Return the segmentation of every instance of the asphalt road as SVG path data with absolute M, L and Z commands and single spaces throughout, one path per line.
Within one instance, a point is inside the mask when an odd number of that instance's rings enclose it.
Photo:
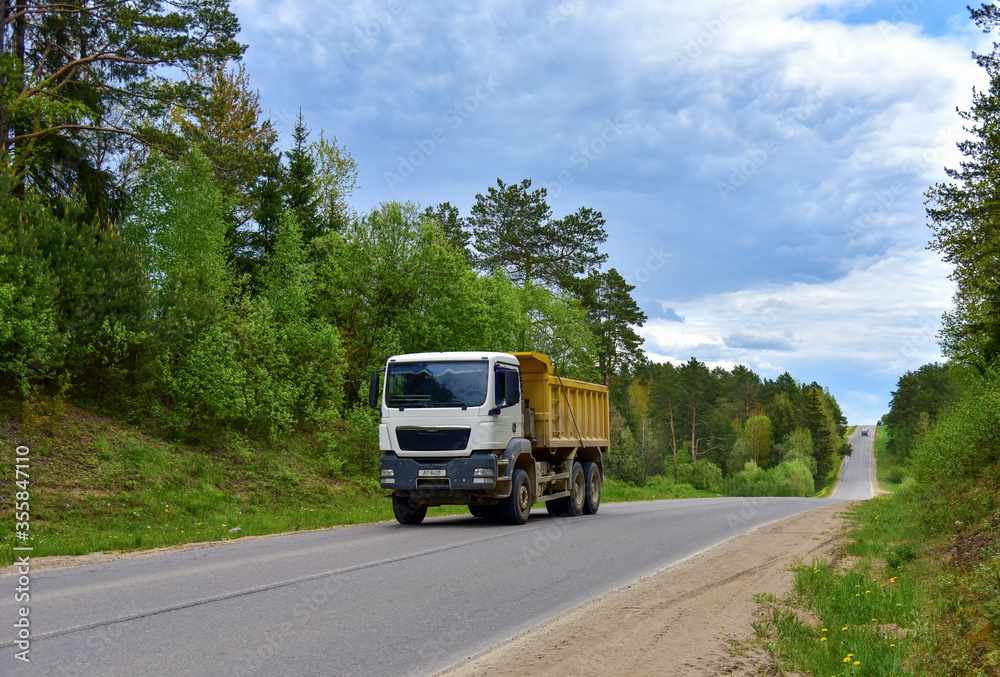
M 857 428 L 850 441 L 853 451 L 851 455 L 845 458 L 841 480 L 833 495 L 834 499 L 849 500 L 863 500 L 873 497 L 872 474 L 873 452 L 873 444 L 876 426 L 864 425 Z M 867 429 L 869 434 L 865 437 L 861 433 L 862 429 Z
M 856 497 L 863 489 L 849 474 L 866 463 L 856 437 L 855 453 L 834 499 L 748 498 L 698 499 L 603 505 L 597 515 L 555 520 L 537 509 L 526 526 L 512 527 L 486 523 L 465 516 L 434 519 L 415 527 L 381 524 L 299 534 L 190 551 L 30 574 L 30 663 L 16 660 L 17 576 L 0 577 L 0 675 L 420 675 L 432 673 L 598 595 L 760 526 L 831 502 Z

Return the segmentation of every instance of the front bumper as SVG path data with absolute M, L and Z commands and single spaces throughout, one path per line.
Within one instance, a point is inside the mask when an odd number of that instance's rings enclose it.
M 382 488 L 396 492 L 414 493 L 422 497 L 453 497 L 459 500 L 470 492 L 478 493 L 487 492 L 492 494 L 497 482 L 498 463 L 496 455 L 489 451 L 473 451 L 470 456 L 454 458 L 410 458 L 400 457 L 393 452 L 385 453 L 380 460 L 380 484 Z

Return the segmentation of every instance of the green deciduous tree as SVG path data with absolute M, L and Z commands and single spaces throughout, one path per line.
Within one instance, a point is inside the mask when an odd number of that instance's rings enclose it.
M 898 381 L 896 389 L 892 394 L 889 412 L 883 420 L 890 427 L 891 435 L 887 446 L 889 450 L 902 458 L 907 458 L 916 442 L 938 418 L 939 414 L 959 398 L 960 388 L 955 376 L 956 366 L 934 364 L 922 365 L 918 370 L 906 372 Z
M 437 222 L 422 216 L 412 204 L 387 203 L 358 219 L 343 233 L 331 232 L 316 239 L 312 245 L 317 259 L 317 302 L 314 311 L 341 329 L 350 378 L 347 396 L 356 402 L 369 373 L 392 354 L 430 350 L 514 350 L 523 315 L 523 290 L 515 289 L 503 275 L 478 276 L 463 256 L 444 235 Z
M 343 231 L 357 216 L 347 201 L 357 187 L 358 165 L 346 148 L 338 145 L 336 136 L 331 141 L 326 139 L 321 128 L 318 140 L 310 144 L 309 153 L 313 162 L 313 191 L 316 197 L 317 214 L 323 233 L 330 230 Z
M 137 190 L 136 204 L 143 207 L 130 215 L 126 223 L 127 234 L 142 254 L 153 290 L 153 372 L 146 385 L 167 425 L 179 433 L 203 424 L 208 427 L 236 424 L 245 417 L 247 404 L 244 390 L 245 376 L 236 359 L 238 351 L 228 322 L 226 298 L 232 293 L 231 279 L 226 262 L 226 235 L 225 205 L 206 158 L 196 149 L 175 163 L 154 152 L 143 171 Z

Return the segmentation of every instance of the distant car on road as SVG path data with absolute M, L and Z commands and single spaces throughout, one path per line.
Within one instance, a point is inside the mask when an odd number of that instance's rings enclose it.
M 866 428 L 862 428 L 861 431 L 861 435 L 864 436 L 868 436 L 868 429 Z

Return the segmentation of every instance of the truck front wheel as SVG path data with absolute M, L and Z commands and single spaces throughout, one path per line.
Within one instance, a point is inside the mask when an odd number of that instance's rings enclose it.
M 398 523 L 406 525 L 414 525 L 419 524 L 424 520 L 427 510 L 427 506 L 414 503 L 408 496 L 405 497 L 393 495 L 392 499 L 393 505 L 393 511 Z
M 502 520 L 507 524 L 512 525 L 524 524 L 528 519 L 532 504 L 531 489 L 527 473 L 521 469 L 515 469 L 512 475 L 512 490 L 510 496 L 503 500 L 499 507 Z
M 597 464 L 594 462 L 587 462 L 583 464 L 583 469 L 586 486 L 586 498 L 583 510 L 585 514 L 595 514 L 598 510 L 600 504 L 601 492 L 601 474 Z

